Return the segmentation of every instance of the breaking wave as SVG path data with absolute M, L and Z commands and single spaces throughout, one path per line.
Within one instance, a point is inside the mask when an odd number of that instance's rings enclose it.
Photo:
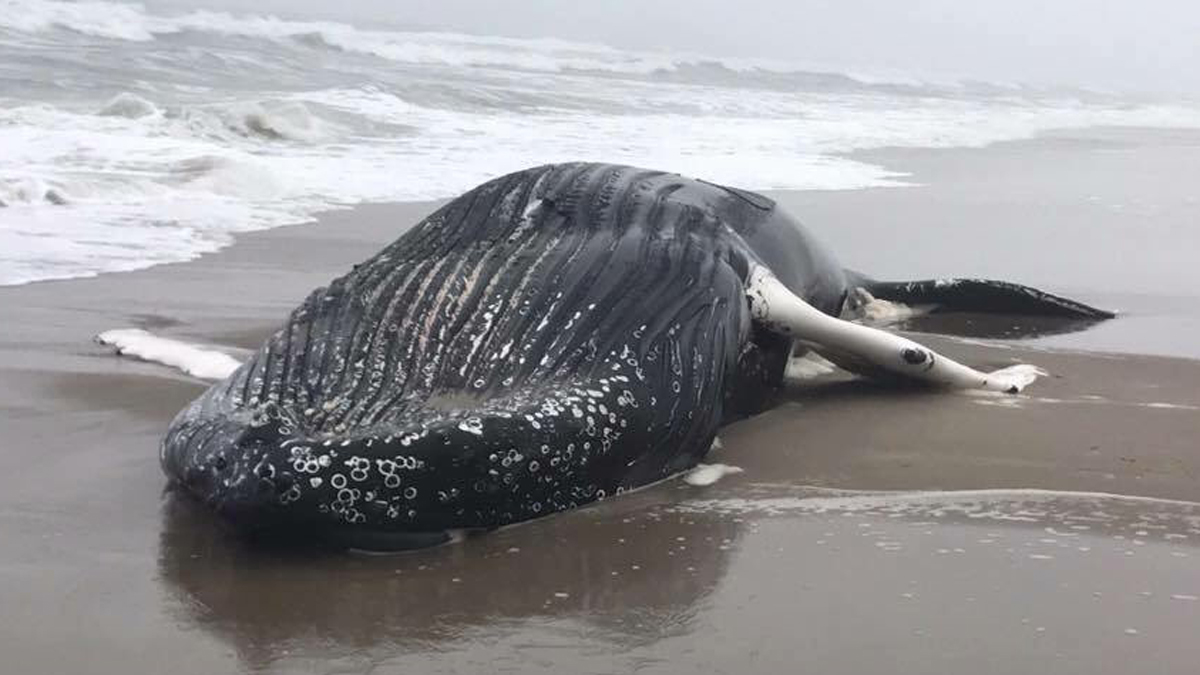
M 553 73 L 574 71 L 634 75 L 664 74 L 686 80 L 711 78 L 723 74 L 756 74 L 772 79 L 812 85 L 843 86 L 923 86 L 923 82 L 910 76 L 851 74 L 800 68 L 791 63 L 766 59 L 720 58 L 700 54 L 635 52 L 617 49 L 607 45 L 550 38 L 514 38 L 427 31 L 370 30 L 339 22 L 283 19 L 273 16 L 231 14 L 227 12 L 202 10 L 172 15 L 153 14 L 140 4 L 91 0 L 80 2 L 57 0 L 0 0 L 0 27 L 24 33 L 67 31 L 102 39 L 145 42 L 190 32 L 259 39 L 376 57 L 403 64 L 460 67 L 492 67 Z

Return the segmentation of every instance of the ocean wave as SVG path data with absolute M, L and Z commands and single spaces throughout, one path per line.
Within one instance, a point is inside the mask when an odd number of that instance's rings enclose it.
M 939 97 L 969 92 L 975 95 L 1003 97 L 1046 90 L 1016 83 L 967 79 L 918 77 L 913 74 L 887 70 L 848 69 L 828 64 L 804 64 L 778 59 L 719 56 L 677 51 L 651 52 L 619 49 L 605 44 L 549 38 L 520 38 L 435 31 L 377 30 L 334 21 L 284 19 L 270 15 L 239 14 L 202 9 L 178 14 L 153 14 L 142 5 L 101 0 L 0 0 L 0 28 L 38 34 L 62 30 L 103 39 L 147 42 L 188 33 L 255 39 L 286 47 L 371 57 L 413 67 L 480 68 L 550 74 L 583 74 L 671 82 L 812 91 L 862 91 Z M 1060 90 L 1074 95 L 1095 96 L 1100 94 L 1080 89 Z
M 241 102 L 211 107 L 190 107 L 166 114 L 169 120 L 178 120 L 193 133 L 201 137 L 227 139 L 230 133 L 245 138 L 269 141 L 295 141 L 315 143 L 330 137 L 334 125 L 321 119 L 302 104 L 294 102 Z
M 295 101 L 240 101 L 222 104 L 179 106 L 162 108 L 146 98 L 124 91 L 114 97 L 96 111 L 99 116 L 151 121 L 165 126 L 164 131 L 173 135 L 188 134 L 202 138 L 228 140 L 231 136 L 268 141 L 293 141 L 316 143 L 332 136 L 338 125 L 316 115 L 302 103 Z
M 257 145 L 279 141 L 302 141 L 297 148 L 327 139 L 337 126 L 318 117 L 298 101 L 251 101 L 201 106 L 160 106 L 140 96 L 122 92 L 90 115 L 40 105 L 0 110 L 0 123 L 9 157 L 0 161 L 0 195 L 9 205 L 46 203 L 139 201 L 163 194 L 156 186 L 193 189 L 242 198 L 268 199 L 277 194 L 270 174 L 260 169 Z M 50 166 L 40 160 L 47 156 L 56 158 Z
M 668 57 L 632 54 L 601 45 L 552 39 L 523 39 L 436 32 L 371 31 L 339 22 L 288 20 L 266 15 L 235 15 L 227 12 L 202 10 L 172 16 L 149 13 L 143 5 L 95 0 L 68 2 L 61 0 L 0 0 L 0 27 L 31 34 L 59 29 L 107 39 L 139 41 L 190 31 L 273 40 L 291 40 L 308 46 L 369 54 L 396 61 L 418 64 L 439 64 L 455 66 L 508 66 L 533 70 L 599 69 L 647 72 L 673 65 Z
M 1000 140 L 1028 137 L 1044 129 L 1102 124 L 1196 125 L 1194 111 L 1170 108 L 1096 108 L 1079 105 L 985 104 L 976 101 L 908 100 L 853 96 L 811 97 L 773 93 L 748 102 L 739 90 L 705 89 L 702 104 L 681 112 L 625 113 L 584 109 L 464 110 L 418 104 L 388 89 L 374 86 L 287 93 L 269 99 L 169 104 L 127 91 L 82 111 L 37 104 L 0 109 L 0 198 L 6 205 L 0 231 L 0 284 L 129 269 L 188 258 L 228 243 L 230 233 L 302 222 L 322 210 L 353 203 L 434 199 L 449 196 L 503 173 L 546 162 L 589 159 L 661 167 L 751 189 L 851 189 L 903 185 L 906 176 L 846 155 L 853 150 L 885 146 L 977 146 Z M 644 95 L 687 97 L 691 88 L 657 89 Z M 46 231 L 53 231 L 59 244 L 48 248 Z
M 908 75 L 869 75 L 799 67 L 795 64 L 769 59 L 725 58 L 685 53 L 656 53 L 621 50 L 602 44 L 547 38 L 517 38 L 428 31 L 386 31 L 365 29 L 339 22 L 292 20 L 266 15 L 237 15 L 220 11 L 200 10 L 174 15 L 152 14 L 143 5 L 91 0 L 70 3 L 62 0 L 0 0 L 0 27 L 27 33 L 42 33 L 59 29 L 100 38 L 143 42 L 188 31 L 268 40 L 309 48 L 372 56 L 403 64 L 422 66 L 487 67 L 551 73 L 578 72 L 635 76 L 664 75 L 670 80 L 735 75 L 758 75 L 768 82 L 817 83 L 845 86 L 919 86 L 923 83 Z
M 71 200 L 67 195 L 67 191 L 59 184 L 48 182 L 36 176 L 18 176 L 16 177 L 0 177 L 0 207 L 14 207 L 20 205 L 40 205 L 44 204 L 60 206 L 68 204 Z
M 99 110 L 97 114 L 103 116 L 123 117 L 129 119 L 136 119 L 161 114 L 159 108 L 152 102 L 144 98 L 128 92 L 123 92 L 112 99 Z
M 179 219 L 168 209 L 172 199 L 192 201 L 210 198 L 250 203 L 271 201 L 285 196 L 287 192 L 269 166 L 252 158 L 201 154 L 167 161 L 152 169 L 146 161 L 139 162 L 141 171 L 131 170 L 87 173 L 74 166 L 62 171 L 38 171 L 22 175 L 14 170 L 0 172 L 0 205 L 15 210 L 40 207 L 71 207 L 78 212 L 95 207 L 112 207 L 133 208 L 151 204 L 157 209 L 168 208 L 153 220 L 168 222 Z
M 155 33 L 152 29 L 153 20 L 141 5 L 99 1 L 65 2 L 57 0 L 0 0 L 0 27 L 24 33 L 37 33 L 59 28 L 86 35 L 103 38 L 136 41 L 154 40 Z

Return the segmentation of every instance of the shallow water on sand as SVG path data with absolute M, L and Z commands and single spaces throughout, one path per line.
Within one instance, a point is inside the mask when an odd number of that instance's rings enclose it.
M 1200 655 L 1189 637 L 1200 622 L 1200 578 L 1194 572 L 1200 553 L 1200 505 L 1141 502 L 1091 496 L 1003 493 L 828 498 L 780 486 L 727 490 L 728 498 L 677 486 L 432 550 L 392 556 L 293 556 L 255 551 L 195 522 L 188 504 L 167 504 L 158 570 L 182 626 L 202 631 L 232 648 L 243 669 L 271 672 L 382 669 L 386 672 L 452 672 L 493 667 L 500 672 L 783 672 L 803 663 L 832 672 L 1012 672 L 1029 668 L 1057 672 L 1127 672 L 1152 655 L 1161 672 L 1186 672 Z

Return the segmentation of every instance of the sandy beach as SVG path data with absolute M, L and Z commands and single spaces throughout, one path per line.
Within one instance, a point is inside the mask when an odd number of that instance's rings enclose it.
M 1200 133 L 1118 129 L 1063 133 L 974 150 L 873 150 L 869 161 L 906 173 L 922 187 L 775 194 L 853 267 L 886 279 L 972 274 L 1033 284 L 1124 311 L 1124 316 L 1087 332 L 1021 341 L 921 336 L 940 350 L 976 367 L 1032 363 L 1051 373 L 1018 397 L 899 390 L 834 374 L 789 389 L 776 409 L 726 428 L 713 459 L 745 470 L 705 489 L 671 481 L 620 499 L 443 547 L 403 555 L 301 554 L 250 548 L 165 487 L 156 445 L 169 420 L 206 384 L 160 366 L 117 357 L 91 339 L 103 330 L 135 326 L 175 338 L 253 350 L 307 293 L 373 253 L 437 206 L 433 203 L 367 205 L 328 214 L 311 224 L 239 235 L 233 246 L 194 261 L 90 278 L 0 288 L 0 573 L 0 647 L 7 673 L 497 673 L 867 673 L 1193 673 L 1200 660 L 1200 389 L 1200 278 L 1194 266 L 1200 208 L 1192 178 L 1200 167 Z

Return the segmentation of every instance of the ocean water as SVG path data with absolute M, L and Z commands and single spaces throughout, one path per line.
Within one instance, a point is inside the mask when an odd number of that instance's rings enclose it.
M 904 183 L 905 176 L 842 155 L 850 150 L 888 146 L 927 147 L 979 146 L 1055 128 L 1103 125 L 1198 126 L 1197 111 L 1186 106 L 1084 91 L 977 82 L 942 82 L 818 71 L 787 63 L 724 59 L 696 54 L 634 53 L 596 44 L 398 30 L 207 11 L 151 11 L 140 5 L 102 1 L 0 0 L 0 285 L 84 276 L 188 259 L 228 244 L 237 232 L 303 222 L 319 211 L 359 203 L 448 197 L 496 175 L 527 166 L 561 160 L 609 160 L 652 166 L 755 189 L 855 189 Z

